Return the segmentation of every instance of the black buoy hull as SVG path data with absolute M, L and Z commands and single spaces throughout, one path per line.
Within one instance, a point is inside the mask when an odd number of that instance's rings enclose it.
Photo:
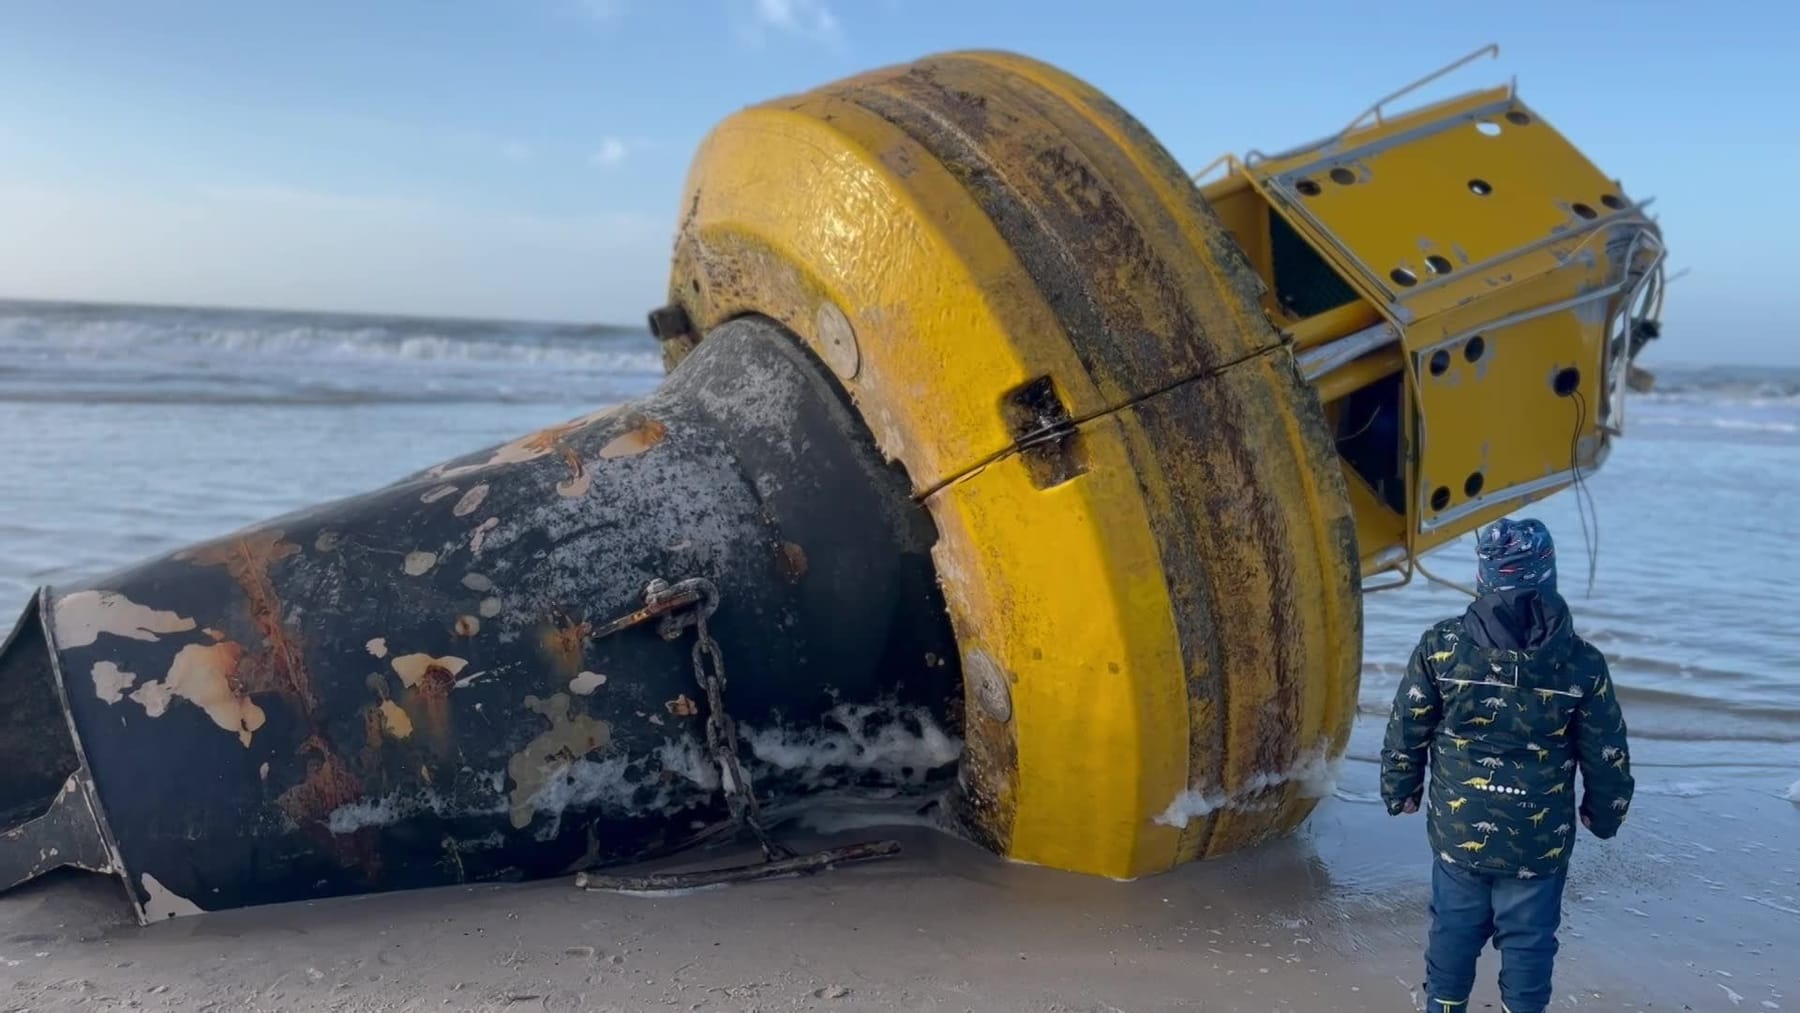
M 724 325 L 653 394 L 437 467 L 375 492 L 308 509 L 39 598 L 0 660 L 0 693 L 18 702 L 0 721 L 0 760 L 21 773 L 0 799 L 13 848 L 0 845 L 0 887 L 67 863 L 120 873 L 144 917 L 393 889 L 547 876 L 668 853 L 728 821 L 718 766 L 706 747 L 707 698 L 695 676 L 691 628 L 666 639 L 653 621 L 605 634 L 608 622 L 643 606 L 649 583 L 704 578 L 718 589 L 710 627 L 727 666 L 726 709 L 738 724 L 743 769 L 764 805 L 826 792 L 936 791 L 955 775 L 961 689 L 955 645 L 929 558 L 933 527 L 820 367 L 777 325 L 747 318 Z

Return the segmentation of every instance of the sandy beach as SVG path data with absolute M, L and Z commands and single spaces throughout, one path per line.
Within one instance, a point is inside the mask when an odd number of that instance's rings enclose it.
M 1004 863 L 954 838 L 915 826 L 882 833 L 904 842 L 900 858 L 808 877 L 655 898 L 578 890 L 570 880 L 446 889 L 220 913 L 136 927 L 112 880 L 69 874 L 0 899 L 0 1009 L 629 1011 L 943 1010 L 1142 1011 L 1401 1010 L 1415 1008 L 1429 861 L 1419 818 L 1389 818 L 1373 800 L 1372 722 L 1363 722 L 1339 787 L 1294 839 L 1138 882 L 1115 883 Z M 1715 786 L 1697 798 L 1657 776 L 1680 752 L 1651 741 L 1640 748 L 1643 792 L 1625 831 L 1615 842 L 1579 841 L 1567 896 L 1557 1007 L 1605 1010 L 1800 1010 L 1792 959 L 1800 938 L 1800 809 L 1771 786 L 1784 752 L 1712 774 Z M 1474 1008 L 1498 1009 L 1489 950 Z M 794 836 L 798 844 L 865 839 L 875 830 Z

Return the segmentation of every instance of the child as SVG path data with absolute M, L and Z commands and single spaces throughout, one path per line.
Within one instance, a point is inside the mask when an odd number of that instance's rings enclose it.
M 1382 752 L 1381 792 L 1390 814 L 1414 813 L 1424 804 L 1433 863 L 1430 936 L 1426 954 L 1426 1009 L 1434 1013 L 1458 1013 L 1469 1003 L 1479 954 L 1491 937 L 1503 956 L 1498 984 L 1507 1013 L 1541 1013 L 1548 1004 L 1566 874 L 1577 819 L 1599 839 L 1612 838 L 1626 817 L 1633 791 L 1625 724 L 1602 653 L 1574 633 L 1568 606 L 1557 592 L 1553 542 L 1543 523 L 1502 520 L 1479 533 L 1477 598 L 1462 616 L 1439 623 L 1424 633 L 1398 689 Z M 1574 774 L 1579 768 L 1585 790 L 1578 808 L 1574 800 Z

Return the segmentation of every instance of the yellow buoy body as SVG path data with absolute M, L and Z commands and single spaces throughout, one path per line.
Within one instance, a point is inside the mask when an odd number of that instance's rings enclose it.
M 1292 830 L 1312 809 L 1329 762 L 1342 751 L 1355 708 L 1361 640 L 1356 526 L 1326 419 L 1287 342 L 1260 308 L 1264 285 L 1187 175 L 1137 122 L 1091 87 L 1042 63 L 1001 53 L 957 53 L 860 76 L 737 113 L 711 133 L 695 159 L 682 201 L 670 294 L 692 325 L 687 335 L 663 334 L 671 363 L 720 322 L 753 313 L 787 325 L 835 372 L 885 456 L 900 465 L 940 531 L 933 556 L 961 651 L 966 704 L 960 811 L 977 837 L 1011 859 L 1115 878 L 1139 877 Z

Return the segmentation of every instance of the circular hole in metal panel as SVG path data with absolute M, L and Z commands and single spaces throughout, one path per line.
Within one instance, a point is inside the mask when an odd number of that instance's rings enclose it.
M 1493 192 L 1493 187 L 1486 181 L 1479 178 L 1468 180 L 1468 187 L 1471 192 L 1478 196 L 1487 196 Z
M 1441 512 L 1450 504 L 1451 498 L 1450 488 L 1441 486 L 1433 491 L 1430 498 L 1431 510 Z
M 1477 335 L 1470 338 L 1465 345 L 1463 350 L 1466 361 L 1473 363 L 1478 361 L 1485 354 L 1485 340 L 1483 336 Z
M 1522 126 L 1529 125 L 1532 121 L 1531 115 L 1519 110 L 1513 110 L 1505 113 L 1505 118 L 1511 123 L 1515 125 Z
M 1322 187 L 1315 181 L 1310 179 L 1301 179 L 1295 184 L 1295 188 L 1300 194 L 1310 197 L 1319 195 L 1322 191 Z
M 1582 377 L 1579 369 L 1572 367 L 1566 367 L 1555 374 L 1552 385 L 1554 393 L 1559 397 L 1565 398 L 1571 396 L 1579 389 Z
M 1490 120 L 1481 120 L 1476 123 L 1476 129 L 1485 136 L 1493 137 L 1499 135 L 1502 131 L 1500 125 Z
M 1472 499 L 1480 494 L 1485 484 L 1484 474 L 1478 471 L 1470 474 L 1464 482 L 1463 489 L 1466 497 Z
M 1587 220 L 1591 220 L 1598 217 L 1598 212 L 1590 206 L 1584 203 L 1577 202 L 1571 205 L 1571 210 L 1580 217 Z
M 1450 273 L 1453 269 L 1453 263 L 1443 256 L 1434 254 L 1426 257 L 1426 265 L 1435 274 L 1442 275 Z
M 1418 283 L 1418 276 L 1405 267 L 1397 267 L 1390 272 L 1390 278 L 1398 284 L 1404 287 L 1410 287 Z
M 1341 185 L 1349 185 L 1356 182 L 1356 174 L 1349 169 L 1341 166 L 1332 169 L 1329 173 L 1330 178 L 1335 182 Z
M 1428 364 L 1428 369 L 1433 377 L 1441 376 L 1448 370 L 1451 360 L 1449 352 L 1444 349 L 1438 349 L 1431 357 Z
M 1600 199 L 1602 204 L 1609 209 L 1614 210 L 1623 210 L 1626 206 L 1626 201 L 1617 194 L 1603 194 Z

